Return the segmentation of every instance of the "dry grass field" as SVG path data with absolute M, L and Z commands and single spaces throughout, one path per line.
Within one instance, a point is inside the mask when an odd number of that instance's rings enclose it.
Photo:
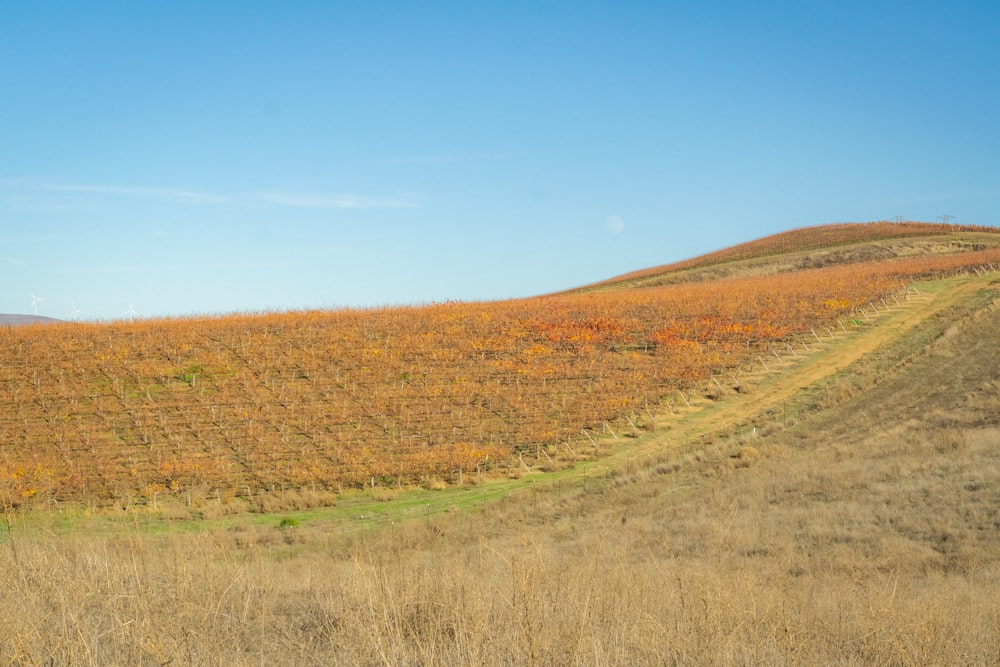
M 599 478 L 514 492 L 500 502 L 361 531 L 321 519 L 267 516 L 258 521 L 217 522 L 202 530 L 154 533 L 137 515 L 133 529 L 65 531 L 29 525 L 24 517 L 10 515 L 0 548 L 0 663 L 20 665 L 328 665 L 332 664 L 689 665 L 803 664 L 808 665 L 994 665 L 1000 663 L 1000 345 L 999 288 L 984 281 L 983 289 L 797 395 L 796 407 L 755 436 L 721 437 L 686 454 L 675 451 Z

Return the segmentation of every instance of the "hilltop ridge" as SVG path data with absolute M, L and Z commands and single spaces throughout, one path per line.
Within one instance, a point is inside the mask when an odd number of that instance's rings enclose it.
M 966 226 L 925 222 L 893 222 L 881 221 L 866 223 L 838 223 L 794 229 L 763 237 L 685 260 L 637 270 L 566 291 L 571 292 L 632 287 L 642 287 L 769 274 L 842 264 L 900 259 L 921 256 L 951 254 L 1000 246 L 1000 227 Z
M 59 319 L 43 316 L 19 314 L 4 314 L 0 313 L 0 326 L 22 326 L 36 324 L 51 324 L 64 321 Z

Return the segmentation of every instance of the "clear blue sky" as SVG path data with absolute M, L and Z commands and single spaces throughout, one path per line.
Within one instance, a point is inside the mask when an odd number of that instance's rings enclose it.
M 1000 3 L 990 2 L 650 2 L 362 3 L 248 2 L 1 2 L 0 14 L 0 313 L 31 313 L 34 292 L 38 314 L 63 318 L 117 319 L 131 306 L 141 316 L 499 299 L 550 292 L 695 255 L 786 229 L 831 222 L 954 215 L 961 224 L 996 225 L 1000 218 Z

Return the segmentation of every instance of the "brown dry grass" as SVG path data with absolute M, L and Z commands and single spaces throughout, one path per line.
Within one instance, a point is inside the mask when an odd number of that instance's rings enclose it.
M 334 531 L 318 521 L 214 529 L 195 533 L 46 536 L 15 526 L 0 548 L 0 661 L 11 664 L 386 664 L 620 665 L 625 664 L 993 665 L 1000 660 L 1000 402 L 1000 311 L 964 320 L 903 367 L 854 366 L 855 383 L 843 379 L 794 424 L 763 437 L 720 438 L 703 450 L 596 480 L 515 495 L 476 514 L 454 513 L 363 533 Z

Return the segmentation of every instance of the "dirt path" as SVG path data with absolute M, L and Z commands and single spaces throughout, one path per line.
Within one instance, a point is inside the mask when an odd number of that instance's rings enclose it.
M 920 291 L 887 311 L 882 307 L 877 317 L 869 308 L 869 321 L 856 327 L 846 323 L 843 329 L 806 341 L 809 351 L 799 344 L 796 357 L 786 353 L 782 361 L 756 366 L 754 372 L 741 375 L 740 380 L 755 385 L 754 391 L 747 393 L 730 392 L 723 400 L 714 402 L 704 397 L 690 398 L 691 407 L 673 405 L 674 414 L 664 407 L 656 416 L 655 427 L 636 438 L 618 437 L 614 453 L 557 472 L 526 474 L 520 478 L 489 481 L 477 486 L 467 486 L 432 492 L 417 490 L 400 493 L 390 502 L 378 502 L 365 497 L 343 499 L 333 511 L 318 513 L 341 525 L 371 526 L 415 516 L 427 516 L 491 503 L 520 490 L 572 486 L 586 479 L 601 476 L 613 469 L 627 469 L 636 461 L 655 459 L 666 452 L 683 451 L 689 441 L 693 448 L 699 438 L 743 424 L 752 429 L 754 417 L 776 409 L 810 386 L 843 371 L 856 361 L 904 335 L 931 317 L 961 303 L 989 284 L 989 278 L 966 277 L 919 285 Z
M 964 277 L 920 285 L 921 292 L 887 310 L 880 306 L 877 318 L 869 308 L 870 322 L 862 322 L 858 328 L 846 323 L 845 328 L 819 334 L 820 342 L 810 335 L 805 341 L 809 351 L 800 344 L 796 349 L 797 357 L 785 353 L 780 363 L 773 357 L 767 361 L 767 368 L 757 363 L 753 372 L 740 374 L 739 381 L 753 385 L 754 389 L 747 393 L 730 392 L 722 401 L 712 401 L 702 396 L 690 397 L 690 408 L 677 400 L 673 407 L 674 415 L 665 406 L 655 416 L 655 427 L 635 438 L 618 437 L 614 453 L 557 472 L 525 474 L 518 479 L 503 479 L 437 491 L 417 489 L 393 493 L 380 500 L 366 494 L 344 497 L 333 507 L 299 513 L 303 520 L 347 528 L 367 529 L 414 517 L 424 517 L 487 505 L 518 491 L 556 486 L 566 488 L 614 469 L 626 470 L 637 461 L 656 459 L 669 452 L 683 452 L 688 443 L 694 448 L 700 438 L 742 425 L 743 433 L 753 428 L 756 419 L 774 419 L 773 414 L 807 388 L 847 369 L 851 364 L 906 334 L 925 321 L 974 296 L 977 291 L 990 286 L 991 277 Z M 240 520 L 220 519 L 223 524 L 273 521 L 270 517 L 244 517 Z
M 674 406 L 672 415 L 666 409 L 656 416 L 656 426 L 649 434 L 622 445 L 616 453 L 597 462 L 600 466 L 615 467 L 625 459 L 642 457 L 662 452 L 666 448 L 684 448 L 688 442 L 742 424 L 752 428 L 755 417 L 769 411 L 782 410 L 783 405 L 805 389 L 843 371 L 856 361 L 899 338 L 927 319 L 961 303 L 989 285 L 990 278 L 972 276 L 921 285 L 920 291 L 886 311 L 880 304 L 878 317 L 869 309 L 870 322 L 862 322 L 862 326 L 835 330 L 832 339 L 828 333 L 804 339 L 809 351 L 800 344 L 796 349 L 797 358 L 787 351 L 780 363 L 773 356 L 767 363 L 768 370 L 758 364 L 754 373 L 742 376 L 739 380 L 755 385 L 755 390 L 744 394 L 732 392 L 721 401 L 712 401 L 704 397 L 689 398 L 691 406 Z

